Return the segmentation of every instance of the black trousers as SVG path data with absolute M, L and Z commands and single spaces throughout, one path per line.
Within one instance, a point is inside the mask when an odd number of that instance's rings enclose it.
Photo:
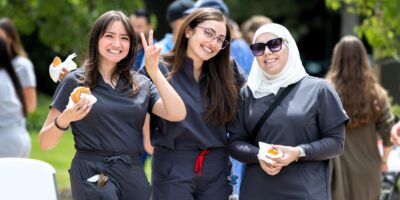
M 196 172 L 195 169 L 196 161 L 199 161 L 199 156 L 202 151 L 182 151 L 170 150 L 159 147 L 155 147 L 152 159 L 152 200 L 227 200 L 232 191 L 232 186 L 230 186 L 227 178 L 230 174 L 230 170 L 228 167 L 228 155 L 225 149 L 220 149 L 210 150 L 202 157 L 201 170 Z
M 96 200 L 100 199 L 109 200 L 149 200 L 150 196 L 150 186 L 146 178 L 139 155 L 112 155 L 95 152 L 78 151 L 72 161 L 71 167 L 69 171 L 70 175 L 72 195 L 74 200 Z M 97 174 L 101 174 L 102 173 L 108 176 L 108 180 L 103 187 L 97 187 L 96 183 L 87 181 L 87 179 Z

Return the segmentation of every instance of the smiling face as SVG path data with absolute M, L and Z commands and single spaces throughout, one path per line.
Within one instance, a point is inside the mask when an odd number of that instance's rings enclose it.
M 284 43 L 283 41 L 281 50 L 276 52 L 271 52 L 269 48 L 267 47 L 266 47 L 264 52 L 265 53 L 260 56 L 256 56 L 256 59 L 259 65 L 267 74 L 272 75 L 276 75 L 280 73 L 284 68 L 288 60 L 289 50 L 285 42 Z M 271 33 L 267 32 L 260 35 L 256 38 L 255 43 L 265 43 L 272 39 L 278 38 L 277 37 L 277 36 Z
M 189 57 L 195 61 L 200 62 L 206 61 L 212 58 L 219 53 L 222 48 L 221 41 L 225 40 L 227 30 L 224 22 L 217 21 L 213 20 L 207 20 L 192 28 L 188 28 L 185 33 L 185 37 L 188 38 L 188 44 L 186 53 L 188 57 Z
M 126 30 L 122 22 L 120 21 L 114 21 L 109 25 L 104 33 L 100 38 L 98 42 L 98 49 L 100 56 L 100 66 L 110 65 L 114 66 L 128 55 L 130 46 L 130 39 Z

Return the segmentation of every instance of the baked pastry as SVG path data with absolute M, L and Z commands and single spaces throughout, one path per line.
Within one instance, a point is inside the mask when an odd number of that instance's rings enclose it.
M 270 147 L 267 151 L 266 156 L 267 156 L 271 158 L 278 158 L 283 156 L 283 152 L 281 150 L 274 148 Z
M 54 67 L 55 67 L 62 63 L 62 61 L 57 55 L 53 60 L 52 64 L 53 66 Z
M 73 102 L 76 103 L 80 100 L 81 96 L 80 98 L 81 93 L 91 94 L 91 92 L 89 88 L 80 86 L 78 87 L 76 87 L 71 93 L 71 95 L 70 95 Z

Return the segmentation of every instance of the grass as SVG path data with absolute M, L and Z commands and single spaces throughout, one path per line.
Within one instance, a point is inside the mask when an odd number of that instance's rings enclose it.
M 54 149 L 46 151 L 41 150 L 39 146 L 38 138 L 38 134 L 31 134 L 32 144 L 31 158 L 41 160 L 47 162 L 53 166 L 56 170 L 56 175 L 57 185 L 60 190 L 70 189 L 70 184 L 68 170 L 72 159 L 75 152 L 73 139 L 71 131 L 67 131 L 60 142 Z
M 47 162 L 53 166 L 56 170 L 56 177 L 58 189 L 61 191 L 70 190 L 70 186 L 69 175 L 68 171 L 70 164 L 75 152 L 74 145 L 73 136 L 70 130 L 67 131 L 62 138 L 59 144 L 53 149 L 46 151 L 41 150 L 39 145 L 38 134 L 39 131 L 46 118 L 47 114 L 49 110 L 48 107 L 52 99 L 48 96 L 43 94 L 38 94 L 38 103 L 37 110 L 29 116 L 28 121 L 28 125 L 30 132 L 32 141 L 32 145 L 31 158 L 41 160 Z M 151 173 L 150 159 L 148 159 L 145 164 L 145 171 L 149 181 L 151 176 L 150 171 Z

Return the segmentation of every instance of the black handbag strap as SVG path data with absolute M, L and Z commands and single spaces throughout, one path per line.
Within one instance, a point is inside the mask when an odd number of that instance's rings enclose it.
M 295 83 L 290 85 L 286 88 L 284 90 L 275 100 L 271 105 L 265 112 L 261 118 L 258 121 L 255 127 L 251 133 L 250 138 L 251 140 L 249 141 L 253 142 L 259 131 L 262 126 L 269 117 L 274 110 L 289 93 L 294 87 L 297 84 Z

